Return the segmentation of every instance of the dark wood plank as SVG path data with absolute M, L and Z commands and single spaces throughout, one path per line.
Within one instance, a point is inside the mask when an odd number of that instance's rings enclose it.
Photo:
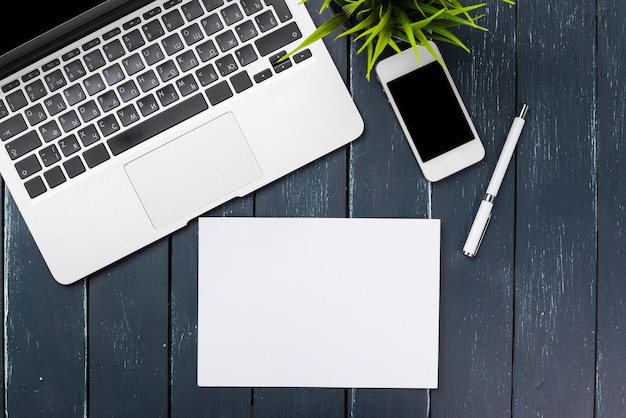
M 171 349 L 170 357 L 171 365 L 171 417 L 242 417 L 251 417 L 252 390 L 248 388 L 203 388 L 197 386 L 197 348 L 198 304 L 197 282 L 198 256 L 198 233 L 197 220 L 172 236 L 171 271 Z M 254 205 L 253 195 L 242 199 L 237 199 L 210 212 L 209 216 L 252 216 Z
M 5 344 L 6 395 L 5 416 L 39 417 L 56 416 L 79 417 L 85 414 L 87 402 L 86 371 L 87 345 L 85 303 L 86 298 L 85 283 L 79 282 L 70 286 L 62 286 L 54 281 L 10 195 L 5 191 L 6 196 L 4 208 L 5 250 Z
M 363 136 L 351 145 L 349 156 L 349 217 L 380 217 L 427 218 L 430 210 L 430 186 L 422 175 L 397 121 L 378 82 L 374 77 L 368 82 L 365 77 L 366 71 L 366 54 L 356 54 L 357 44 L 352 44 L 351 87 L 353 96 L 365 122 L 365 131 Z M 348 397 L 347 416 L 354 417 L 406 416 L 421 417 L 428 416 L 429 395 L 427 390 L 389 390 L 351 389 Z
M 159 417 L 167 416 L 169 407 L 168 385 L 169 365 L 168 359 L 169 327 L 169 239 L 164 239 L 136 253 L 89 279 L 88 286 L 89 348 L 89 417 L 105 416 L 112 417 L 144 416 Z
M 515 46 L 513 42 L 515 30 L 515 8 L 502 2 L 491 2 L 481 23 L 490 31 L 458 30 L 459 35 L 471 50 L 470 55 L 456 47 L 443 45 L 442 53 L 484 145 L 486 153 L 483 161 L 433 185 L 432 198 L 432 218 L 442 218 L 440 334 L 440 387 L 432 393 L 431 409 L 433 416 L 506 416 L 510 414 L 512 354 L 513 277 L 514 265 L 515 163 L 510 166 L 497 198 L 492 219 L 477 257 L 471 259 L 462 254 L 462 248 L 497 161 L 516 110 L 515 103 Z
M 623 17 L 626 12 L 626 2 L 615 3 L 598 2 L 598 195 L 598 294 L 597 353 L 596 416 L 602 418 L 622 415 L 626 409 L 626 365 L 624 361 L 626 350 L 626 334 L 623 329 L 626 318 L 626 282 L 623 277 L 626 269 L 624 222 L 626 218 L 626 189 L 623 182 L 626 177 L 626 150 L 623 145 L 626 134 L 626 84 L 626 52 L 623 44 L 626 37 L 626 28 L 623 23 Z
M 547 1 L 533 0 L 518 8 L 518 95 L 531 103 L 524 134 L 517 153 L 517 179 L 515 305 L 515 337 L 513 416 L 594 416 L 596 293 L 596 183 L 595 110 L 596 76 L 595 69 L 596 21 L 594 1 L 562 2 L 556 8 Z

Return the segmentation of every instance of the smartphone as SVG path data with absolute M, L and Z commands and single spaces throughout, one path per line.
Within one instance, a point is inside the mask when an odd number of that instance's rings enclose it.
M 423 46 L 418 46 L 420 60 L 418 60 L 413 49 L 409 48 L 401 53 L 382 60 L 377 65 L 375 71 L 422 171 L 427 180 L 434 182 L 444 178 L 482 160 L 485 151 L 477 132 L 447 68 L 436 45 L 431 42 L 431 46 L 440 59 L 441 63 Z

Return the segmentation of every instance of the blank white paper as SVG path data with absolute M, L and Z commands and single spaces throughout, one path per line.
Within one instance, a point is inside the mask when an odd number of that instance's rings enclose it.
M 228 387 L 437 388 L 438 378 L 440 242 L 440 221 L 426 219 L 254 218 L 199 218 L 198 330 L 198 386 Z

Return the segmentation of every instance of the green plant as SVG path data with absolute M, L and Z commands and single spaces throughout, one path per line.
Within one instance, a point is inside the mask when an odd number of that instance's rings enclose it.
M 435 55 L 427 40 L 449 42 L 469 52 L 469 48 L 449 29 L 465 25 L 482 30 L 487 30 L 475 22 L 485 15 L 471 16 L 473 12 L 487 5 L 483 3 L 467 6 L 462 5 L 461 0 L 324 0 L 320 9 L 320 13 L 332 5 L 335 14 L 322 24 L 295 49 L 290 55 L 316 41 L 329 35 L 343 25 L 344 29 L 335 39 L 355 34 L 355 40 L 364 42 L 356 53 L 367 52 L 367 72 L 366 77 L 370 79 L 370 73 L 381 54 L 388 46 L 397 52 L 402 52 L 397 42 L 405 42 L 412 46 L 419 60 L 417 45 L 421 44 Z M 502 0 L 507 3 L 514 4 L 513 0 Z

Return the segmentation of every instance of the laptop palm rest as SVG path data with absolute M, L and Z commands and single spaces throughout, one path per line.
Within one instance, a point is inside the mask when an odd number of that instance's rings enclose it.
M 127 174 L 153 225 L 157 229 L 187 217 L 194 212 L 261 177 L 262 172 L 233 114 L 227 113 L 125 165 Z

